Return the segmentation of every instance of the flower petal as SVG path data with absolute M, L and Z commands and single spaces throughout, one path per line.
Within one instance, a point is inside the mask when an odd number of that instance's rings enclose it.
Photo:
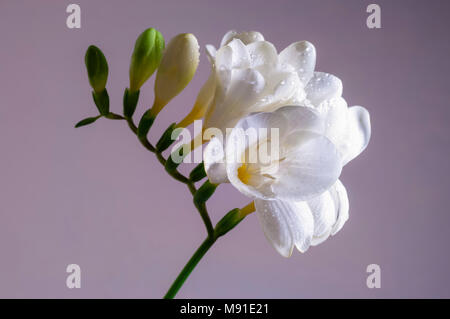
M 207 55 L 209 60 L 212 65 L 215 60 L 216 52 L 216 48 L 212 45 L 208 44 L 205 46 Z
M 366 147 L 370 139 L 371 134 L 371 130 L 370 117 L 369 112 L 364 108 L 360 106 L 355 106 L 348 108 L 347 127 L 346 134 L 342 138 L 338 147 L 342 155 L 343 159 L 343 165 L 347 164 L 350 161 L 359 155 Z
M 232 62 L 233 56 L 233 49 L 229 46 L 224 46 L 215 52 L 215 61 L 217 69 L 225 69 L 223 68 L 231 69 Z
M 259 67 L 263 67 L 269 69 L 273 68 L 277 65 L 278 61 L 278 55 L 276 49 L 272 43 L 265 41 L 261 41 L 257 42 L 254 42 L 247 45 L 247 49 L 249 53 L 251 62 L 251 67 L 255 68 Z
M 234 30 L 231 30 L 226 33 L 223 38 L 220 45 L 221 47 L 226 45 L 234 39 L 240 39 L 245 45 L 249 44 L 253 42 L 262 41 L 264 41 L 264 38 L 262 34 L 258 32 L 253 31 L 243 32 L 238 32 Z
M 276 110 L 283 106 L 293 104 L 294 97 L 296 98 L 301 95 L 305 96 L 304 91 L 301 87 L 297 74 L 293 72 L 277 68 L 269 70 L 260 69 L 266 81 L 266 85 L 264 90 L 261 94 L 261 98 L 258 103 L 252 111 L 254 112 L 258 111 L 271 112 Z
M 297 131 L 288 136 L 286 140 L 280 142 L 280 149 L 281 157 L 285 159 L 280 163 L 277 175 L 279 177 L 272 185 L 272 190 L 276 198 L 287 200 L 292 200 L 301 201 L 310 199 L 322 193 L 335 183 L 339 176 L 342 168 L 341 159 L 334 144 L 325 136 L 309 131 Z
M 307 203 L 313 215 L 314 219 L 314 237 L 321 237 L 328 234 L 329 235 L 334 224 L 336 223 L 337 215 L 335 206 L 334 201 L 329 191 L 326 191 L 320 195 L 309 200 Z
M 245 195 L 255 198 L 271 199 L 275 198 L 300 201 L 309 199 L 327 190 L 338 178 L 342 169 L 340 156 L 332 142 L 323 135 L 324 128 L 323 120 L 314 109 L 300 106 L 285 106 L 274 112 L 252 114 L 240 120 L 228 136 L 226 147 L 227 174 L 230 182 Z M 261 153 L 257 153 L 256 161 L 246 159 L 249 148 L 266 142 L 266 136 L 261 136 L 261 128 L 263 132 L 271 132 L 269 163 L 261 163 Z M 273 140 L 272 131 L 273 128 L 278 128 L 278 140 Z M 272 149 L 273 143 L 279 144 Z M 269 148 L 267 146 L 264 151 L 268 152 Z M 249 172 L 245 175 L 238 174 Z M 242 180 L 244 175 L 246 179 Z
M 311 246 L 316 246 L 322 243 L 328 239 L 331 233 L 331 230 L 329 230 L 320 236 L 314 236 L 311 241 Z
M 226 46 L 231 47 L 232 51 L 232 62 L 231 67 L 234 68 L 246 68 L 250 67 L 250 56 L 248 51 L 246 47 L 241 40 L 237 39 L 234 39 Z
M 332 226 L 331 234 L 334 235 L 341 229 L 349 217 L 349 202 L 346 189 L 339 179 L 329 190 L 329 192 L 334 202 L 334 205 L 336 209 L 337 218 L 336 223 Z
M 224 97 L 229 86 L 231 81 L 231 68 L 233 55 L 233 51 L 231 47 L 226 46 L 221 48 L 216 52 L 215 59 L 216 81 L 216 97 L 220 99 Z
M 226 169 L 226 165 L 224 161 L 224 151 L 222 143 L 219 138 L 215 137 L 210 140 L 210 142 L 206 146 L 203 153 L 203 157 L 205 170 L 208 177 L 211 183 L 218 184 L 228 182 L 227 174 Z
M 224 134 L 225 128 L 233 128 L 237 121 L 248 114 L 249 110 L 242 106 L 250 105 L 254 105 L 258 99 L 261 92 L 265 85 L 265 81 L 261 74 L 256 69 L 233 69 L 231 72 L 230 81 L 227 87 L 223 87 L 223 95 L 216 91 L 216 99 L 208 111 L 205 117 L 205 128 L 213 127 L 220 128 Z M 225 80 L 219 77 L 219 81 L 227 81 Z
M 341 80 L 335 76 L 331 74 L 320 72 L 314 72 L 313 77 L 309 81 L 305 89 L 307 95 L 307 99 L 314 105 L 317 106 L 325 100 L 340 97 L 342 93 L 343 88 Z
M 338 144 L 341 140 L 347 129 L 347 125 L 348 109 L 346 101 L 342 97 L 338 97 L 324 101 L 314 108 L 319 114 L 323 116 L 326 128 L 325 133 L 327 137 L 335 143 Z
M 301 41 L 299 42 L 293 43 L 287 47 L 280 53 L 279 58 L 281 63 L 289 64 L 293 66 L 297 72 L 300 79 L 304 86 L 306 85 L 313 75 L 314 70 L 316 61 L 316 52 L 315 48 L 311 42 L 305 41 Z
M 314 230 L 314 223 L 312 215 L 307 205 L 303 202 L 297 203 L 288 201 L 272 200 L 255 200 L 255 207 L 264 233 L 266 237 L 273 246 L 282 256 L 287 257 L 291 256 L 294 244 L 300 252 L 304 252 L 309 248 L 312 238 Z
M 276 112 L 277 113 L 283 114 L 287 121 L 286 128 L 292 131 L 298 130 L 307 131 L 311 131 L 319 134 L 323 134 L 326 129 L 325 123 L 319 112 L 314 109 L 309 107 L 297 106 L 288 106 L 290 105 L 279 108 Z
M 258 151 L 255 155 L 256 159 L 252 160 L 245 158 L 248 153 L 249 147 L 257 145 L 263 142 L 268 135 L 272 128 L 280 128 L 279 135 L 285 134 L 285 131 L 287 119 L 279 112 L 271 113 L 255 113 L 241 119 L 227 136 L 226 149 L 226 166 L 228 179 L 240 192 L 247 196 L 254 198 L 272 198 L 274 195 L 270 187 L 264 183 L 264 176 L 257 174 L 253 175 L 252 184 L 242 181 L 239 175 L 239 170 L 246 163 L 251 165 L 259 163 L 261 159 L 261 155 Z M 279 155 L 277 150 L 270 149 L 270 156 L 276 157 Z M 277 152 L 276 154 L 272 154 L 273 151 Z

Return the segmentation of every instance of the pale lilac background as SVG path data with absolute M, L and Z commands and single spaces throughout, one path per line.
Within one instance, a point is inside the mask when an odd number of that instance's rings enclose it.
M 193 32 L 203 46 L 208 43 L 217 44 L 228 29 L 259 30 L 280 49 L 294 41 L 307 39 L 315 44 L 318 52 L 318 69 L 336 74 L 343 80 L 345 97 L 349 103 L 364 105 L 371 113 L 373 133 L 369 148 L 344 170 L 342 179 L 348 190 L 351 204 L 350 219 L 338 235 L 304 254 L 296 253 L 289 259 L 281 258 L 266 241 L 255 216 L 251 216 L 218 243 L 199 265 L 180 292 L 179 297 L 267 297 L 271 298 L 338 297 L 450 297 L 449 208 L 449 55 L 450 1 L 375 1 L 382 6 L 382 30 L 370 30 L 365 26 L 367 1 L 298 1 L 73 1 L 82 7 L 82 29 L 70 30 L 65 26 L 67 1 L 4 1 L 0 2 L 0 147 L 0 297 L 156 297 L 161 297 L 184 264 L 205 236 L 205 231 L 186 188 L 168 177 L 153 156 L 142 148 L 123 122 L 101 120 L 89 127 L 74 130 L 73 124 L 84 117 L 95 114 L 83 61 L 84 52 L 90 43 L 100 46 L 110 62 L 109 88 L 113 110 L 120 112 L 123 89 L 127 84 L 128 63 L 135 37 L 147 27 L 155 26 L 168 38 L 180 32 Z M 191 85 L 163 111 L 152 132 L 153 140 L 169 124 L 186 114 L 209 71 L 203 50 L 200 67 Z M 215 222 L 229 209 L 241 206 L 249 201 L 229 186 L 219 188 L 209 207 Z M 65 287 L 65 267 L 75 262 L 82 267 L 82 288 L 70 290 Z M 382 269 L 382 289 L 366 288 L 366 265 L 378 263 Z M 152 102 L 152 84 L 143 87 L 138 115 Z

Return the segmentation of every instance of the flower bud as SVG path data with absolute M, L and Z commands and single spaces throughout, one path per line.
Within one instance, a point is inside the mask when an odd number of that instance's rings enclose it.
M 218 237 L 225 235 L 225 234 L 236 226 L 239 222 L 243 220 L 245 216 L 240 215 L 240 209 L 236 208 L 228 212 L 217 224 L 215 228 L 215 235 Z
M 206 172 L 204 167 L 204 163 L 203 162 L 199 164 L 190 172 L 189 179 L 193 182 L 197 182 L 206 177 Z
M 215 229 L 215 235 L 217 238 L 224 235 L 232 229 L 244 219 L 248 215 L 255 211 L 255 206 L 253 201 L 241 209 L 234 209 L 230 211 L 216 224 Z
M 184 129 L 180 128 L 176 128 L 176 123 L 172 123 L 165 131 L 159 140 L 156 145 L 156 149 L 158 152 L 162 152 L 166 150 L 170 145 L 172 145 L 182 131 Z
M 137 38 L 132 56 L 129 73 L 130 81 L 130 92 L 137 92 L 140 88 L 154 72 L 160 63 L 165 45 L 164 38 L 160 32 L 153 28 L 150 28 L 146 30 Z
M 85 62 L 88 74 L 89 82 L 95 93 L 101 93 L 105 88 L 107 80 L 108 74 L 108 65 L 105 57 L 101 50 L 95 46 L 90 45 L 86 52 L 85 58 Z
M 175 36 L 169 43 L 165 51 L 160 65 L 157 72 L 155 84 L 155 102 L 151 112 L 156 115 L 168 102 L 182 91 L 192 79 L 196 71 L 199 61 L 199 46 L 197 40 L 193 34 L 187 33 Z
M 195 203 L 204 203 L 212 196 L 218 185 L 211 183 L 208 179 L 196 192 L 193 199 Z

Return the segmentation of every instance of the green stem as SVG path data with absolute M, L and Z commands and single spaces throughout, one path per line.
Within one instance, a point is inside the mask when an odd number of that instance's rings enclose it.
M 196 189 L 193 181 L 181 174 L 177 170 L 170 175 L 175 179 L 187 185 L 188 188 L 192 195 L 196 194 Z M 140 140 L 144 147 L 148 150 L 156 154 L 158 161 L 165 167 L 166 160 L 161 153 L 156 151 L 155 147 L 147 140 Z M 124 117 L 130 129 L 133 133 L 137 135 L 137 127 L 131 117 Z M 205 220 L 204 216 L 202 216 L 202 212 L 200 212 L 203 220 Z M 204 224 L 207 227 L 208 233 L 209 231 L 208 225 Z M 208 215 L 207 211 L 205 215 Z M 209 216 L 208 217 L 209 220 Z
M 170 299 L 174 298 L 177 293 L 193 270 L 202 258 L 215 242 L 216 238 L 212 237 L 208 237 L 201 245 L 187 263 L 173 283 L 164 297 L 164 299 Z
M 132 118 L 127 117 L 126 120 L 130 129 L 131 129 L 134 134 L 137 134 L 137 128 L 132 119 Z
M 213 237 L 214 235 L 214 228 L 212 224 L 211 220 L 207 211 L 205 203 L 200 203 L 194 202 L 195 205 L 200 214 L 203 221 L 207 230 L 208 236 L 209 237 Z
M 198 210 L 207 230 L 208 236 L 207 238 L 197 250 L 185 266 L 172 285 L 167 293 L 164 297 L 167 299 L 175 297 L 175 296 L 193 270 L 206 253 L 212 246 L 218 238 L 215 233 L 214 229 L 205 204 L 204 202 L 198 202 L 194 200 L 195 205 Z M 187 185 L 193 197 L 196 194 L 197 190 L 193 181 L 180 173 L 176 169 L 169 174 L 175 179 Z M 145 148 L 155 154 L 159 162 L 165 167 L 167 161 L 161 153 L 146 139 L 139 139 Z M 119 115 L 112 114 L 117 119 L 124 119 L 133 133 L 137 135 L 138 129 L 131 117 L 125 117 L 119 118 Z

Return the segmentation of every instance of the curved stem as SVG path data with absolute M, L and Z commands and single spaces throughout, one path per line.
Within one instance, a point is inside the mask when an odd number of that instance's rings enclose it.
M 183 175 L 177 171 L 175 171 L 170 175 L 175 179 L 187 185 L 188 189 L 193 196 L 196 192 L 196 188 L 193 182 L 188 178 Z M 158 160 L 164 167 L 166 163 L 166 160 L 161 153 L 156 151 L 155 147 L 147 140 L 141 141 L 141 142 L 146 149 L 156 154 Z M 135 134 L 137 134 L 137 127 L 134 122 L 132 118 L 128 117 L 123 118 L 126 120 L 129 127 L 131 131 Z M 205 220 L 209 220 L 209 216 L 205 208 L 207 219 L 203 216 L 205 213 L 199 211 L 202 218 L 204 222 Z M 210 227 L 205 222 L 205 226 L 210 234 Z
M 174 297 L 182 286 L 187 278 L 202 258 L 215 242 L 218 237 L 215 233 L 214 229 L 206 207 L 205 202 L 201 203 L 193 202 L 198 210 L 207 230 L 208 236 L 207 238 L 197 250 L 185 266 L 174 282 L 165 296 L 166 299 Z M 169 173 L 173 178 L 187 185 L 192 195 L 196 194 L 197 190 L 193 181 L 176 170 Z M 159 153 L 154 146 L 146 139 L 140 139 L 143 146 L 148 150 L 155 154 L 159 162 L 165 167 L 167 161 L 160 151 Z M 137 128 L 132 118 L 130 117 L 121 117 L 117 116 L 116 118 L 126 120 L 129 127 L 132 132 L 137 135 Z M 191 142 L 191 150 L 195 147 L 194 138 Z
M 127 117 L 126 120 L 128 124 L 128 125 L 130 128 L 134 133 L 135 134 L 137 134 L 137 128 L 132 119 Z
M 216 238 L 212 237 L 212 238 L 209 237 L 204 241 L 187 263 L 173 283 L 164 297 L 164 299 L 170 299 L 174 298 L 177 293 L 193 270 L 202 258 L 215 242 Z
M 214 228 L 212 224 L 211 220 L 207 211 L 205 203 L 194 203 L 196 207 L 199 212 L 207 230 L 208 236 L 209 237 L 213 237 L 214 235 Z

